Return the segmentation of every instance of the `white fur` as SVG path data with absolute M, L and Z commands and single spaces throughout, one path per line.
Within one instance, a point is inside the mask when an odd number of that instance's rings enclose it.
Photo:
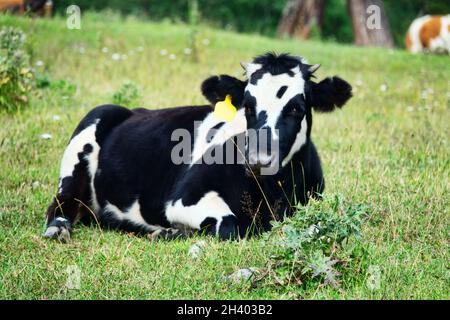
M 143 218 L 140 209 L 140 205 L 137 199 L 125 212 L 121 211 L 118 207 L 108 202 L 107 203 L 104 209 L 108 212 L 112 214 L 116 219 L 122 221 L 126 221 L 138 226 L 144 227 L 148 231 L 152 232 L 154 231 L 164 229 L 160 226 L 148 224 Z
M 307 138 L 306 136 L 307 134 L 307 124 L 306 117 L 304 117 L 301 123 L 301 128 L 299 132 L 297 134 L 294 142 L 287 156 L 283 159 L 282 164 L 283 167 L 290 162 L 295 153 L 298 152 L 305 143 Z
M 420 31 L 423 25 L 429 20 L 430 16 L 426 14 L 426 16 L 421 17 L 414 20 L 411 25 L 409 29 L 409 34 L 412 44 L 410 51 L 413 53 L 418 53 L 423 51 L 423 47 L 420 38 Z
M 205 118 L 197 129 L 191 160 L 190 166 L 201 161 L 204 154 L 211 146 L 221 145 L 227 141 L 230 138 L 238 134 L 244 132 L 247 128 L 247 126 L 244 109 L 241 109 L 237 111 L 235 118 L 232 121 L 224 123 L 216 132 L 213 139 L 209 142 L 207 142 L 208 134 L 214 126 L 223 121 L 215 116 L 213 112 L 212 112 Z
M 66 148 L 62 158 L 60 170 L 60 177 L 58 193 L 62 192 L 61 186 L 63 178 L 72 176 L 75 167 L 79 162 L 78 153 L 82 152 L 85 145 L 90 144 L 94 150 L 85 157 L 88 163 L 88 168 L 91 179 L 90 184 L 91 190 L 92 206 L 95 213 L 99 210 L 99 205 L 96 198 L 96 194 L 94 188 L 94 179 L 98 164 L 98 156 L 100 151 L 100 147 L 96 141 L 95 135 L 97 126 L 101 119 L 97 119 L 94 123 L 84 129 L 79 133 L 73 137 Z
M 195 229 L 199 230 L 202 222 L 209 217 L 217 219 L 216 230 L 216 234 L 218 232 L 221 221 L 224 216 L 233 215 L 232 211 L 223 199 L 214 191 L 210 191 L 203 196 L 196 204 L 189 206 L 184 206 L 181 198 L 174 203 L 170 202 L 166 203 L 166 217 L 171 224 L 180 224 Z

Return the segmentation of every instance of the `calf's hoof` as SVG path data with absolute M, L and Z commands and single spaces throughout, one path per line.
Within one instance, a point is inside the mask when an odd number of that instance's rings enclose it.
M 63 243 L 70 241 L 72 228 L 70 222 L 66 219 L 62 217 L 57 217 L 57 218 L 53 220 L 50 224 L 48 224 L 47 228 L 43 236 L 46 238 L 52 239 L 56 239 Z

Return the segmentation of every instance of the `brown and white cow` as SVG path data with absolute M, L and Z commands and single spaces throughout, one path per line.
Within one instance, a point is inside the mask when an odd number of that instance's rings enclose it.
M 427 52 L 436 53 L 445 53 L 450 54 L 450 15 L 438 16 L 433 16 L 427 15 L 422 17 L 415 19 L 410 26 L 405 39 L 406 48 L 413 53 Z
M 49 0 L 0 0 L 0 12 L 9 12 L 23 14 L 27 12 L 36 14 L 40 16 L 51 17 L 52 13 L 53 3 Z

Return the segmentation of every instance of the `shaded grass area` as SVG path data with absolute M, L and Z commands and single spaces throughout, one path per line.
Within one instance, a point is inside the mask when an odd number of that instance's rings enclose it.
M 45 64 L 36 70 L 48 76 L 52 83 L 63 82 L 38 91 L 28 107 L 13 114 L 0 113 L 0 298 L 78 298 L 85 299 L 108 298 L 190 298 L 211 299 L 374 298 L 379 299 L 448 298 L 449 276 L 448 266 L 450 163 L 449 133 L 450 65 L 447 56 L 414 56 L 404 52 L 362 48 L 321 43 L 270 39 L 254 35 L 243 35 L 201 28 L 198 37 L 199 64 L 183 53 L 190 40 L 189 28 L 184 25 L 155 24 L 136 21 L 110 21 L 100 16 L 85 14 L 81 30 L 67 30 L 63 19 L 31 20 L 0 15 L 0 25 L 13 25 L 21 28 L 28 34 L 28 47 L 34 63 L 41 61 Z M 129 107 L 153 108 L 205 103 L 199 89 L 201 81 L 212 74 L 225 73 L 241 77 L 239 62 L 266 51 L 289 52 L 302 55 L 312 63 L 322 63 L 317 79 L 336 74 L 354 84 L 355 96 L 343 110 L 327 115 L 315 114 L 312 135 L 320 153 L 325 171 L 327 194 L 341 194 L 349 203 L 364 204 L 368 209 L 369 218 L 363 227 L 363 244 L 367 252 L 367 265 L 378 266 L 381 272 L 380 288 L 372 291 L 367 285 L 367 273 L 356 270 L 343 275 L 341 288 L 324 287 L 315 282 L 298 285 L 274 286 L 263 280 L 254 288 L 246 284 L 231 284 L 220 281 L 222 275 L 247 267 L 266 267 L 269 252 L 260 238 L 226 243 L 209 238 L 202 257 L 194 262 L 187 254 L 189 248 L 197 239 L 151 243 L 148 239 L 81 226 L 76 229 L 72 242 L 64 245 L 42 239 L 45 210 L 56 189 L 60 157 L 71 133 L 82 116 L 95 105 L 110 102 L 123 83 L 131 79 L 141 90 Z M 70 290 L 65 287 L 67 266 L 77 265 L 81 271 L 81 290 Z M 64 83 L 75 84 L 76 91 L 66 90 Z M 53 135 L 49 141 L 39 138 L 44 132 Z M 120 54 L 120 60 L 111 59 L 114 53 Z

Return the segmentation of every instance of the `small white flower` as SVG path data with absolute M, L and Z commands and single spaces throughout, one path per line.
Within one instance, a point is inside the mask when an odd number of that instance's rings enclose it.
M 121 56 L 119 53 L 113 53 L 111 57 L 112 59 L 112 60 L 116 61 L 120 60 Z
M 144 51 L 144 48 L 141 46 L 140 46 L 136 49 L 140 52 Z
M 86 53 L 85 52 L 85 48 L 84 47 L 80 47 L 79 49 L 79 53 L 82 54 Z
M 40 137 L 42 139 L 47 140 L 52 138 L 52 135 L 48 133 L 43 133 L 45 134 L 41 134 Z
M 159 53 L 160 53 L 161 56 L 164 56 L 168 54 L 168 51 L 165 49 L 161 49 Z
M 183 52 L 184 52 L 185 55 L 190 55 L 192 50 L 189 48 L 184 48 Z
M 408 106 L 407 109 L 408 112 L 413 112 L 414 111 L 414 107 L 412 106 Z
M 427 90 L 423 90 L 421 93 L 421 97 L 424 101 L 425 100 L 428 98 L 428 92 Z
M 386 92 L 388 88 L 386 84 L 382 84 L 380 87 L 380 89 L 382 92 Z
M 38 67 L 42 67 L 44 64 L 44 62 L 40 60 L 36 61 L 35 65 Z
M 108 53 L 109 51 L 110 50 L 106 47 L 103 47 L 102 50 L 103 53 Z
M 61 120 L 61 117 L 58 115 L 53 115 L 52 119 L 55 121 L 57 121 Z
M 134 50 L 129 50 L 128 53 L 130 56 L 134 55 L 135 51 L 134 53 Z
M 210 40 L 206 38 L 205 37 L 202 41 L 202 43 L 206 46 L 208 46 L 210 44 Z
M 175 60 L 176 59 L 176 55 L 174 54 L 170 54 L 169 57 L 170 60 Z
M 39 187 L 40 185 L 39 181 L 34 181 L 32 184 L 32 188 L 35 189 Z
M 122 54 L 121 57 L 122 60 L 126 60 L 128 58 L 126 54 Z
M 358 79 L 355 83 L 356 86 L 362 86 L 363 84 L 362 80 Z

